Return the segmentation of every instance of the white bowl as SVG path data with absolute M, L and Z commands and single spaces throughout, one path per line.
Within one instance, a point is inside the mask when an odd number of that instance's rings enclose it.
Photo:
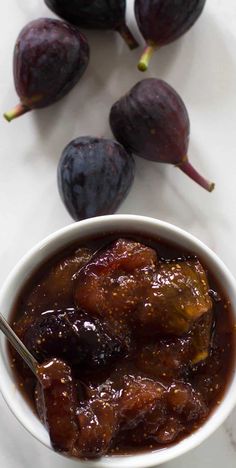
M 196 253 L 209 267 L 224 288 L 226 294 L 231 302 L 236 322 L 236 283 L 233 277 L 224 264 L 212 251 L 196 238 L 184 231 L 172 225 L 155 219 L 138 216 L 124 215 L 117 215 L 95 218 L 73 224 L 52 234 L 33 248 L 17 265 L 7 279 L 0 292 L 0 310 L 8 320 L 13 305 L 20 290 L 37 266 L 60 249 L 77 240 L 83 240 L 92 235 L 102 235 L 114 231 L 119 236 L 125 233 L 143 234 L 163 238 Z M 83 462 L 78 460 L 78 468 L 86 465 L 90 468 L 144 468 L 153 467 L 173 459 L 196 447 L 210 436 L 224 421 L 232 410 L 236 403 L 236 372 L 235 372 L 222 402 L 215 410 L 205 424 L 194 433 L 178 444 L 162 450 L 131 456 L 108 456 L 96 461 Z M 1 357 L 0 362 L 0 388 L 4 398 L 10 409 L 20 422 L 30 433 L 47 447 L 51 448 L 50 440 L 47 431 L 33 413 L 15 385 L 6 348 L 6 339 L 1 335 L 0 346 Z

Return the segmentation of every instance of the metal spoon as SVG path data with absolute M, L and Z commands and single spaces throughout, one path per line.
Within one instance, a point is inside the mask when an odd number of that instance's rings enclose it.
M 11 344 L 20 355 L 31 370 L 35 375 L 38 378 L 37 372 L 38 362 L 28 350 L 23 343 L 18 337 L 5 319 L 0 312 L 0 329 L 5 335 L 10 342 Z

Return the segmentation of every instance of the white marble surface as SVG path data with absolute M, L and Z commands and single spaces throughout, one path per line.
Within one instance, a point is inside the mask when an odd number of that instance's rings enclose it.
M 204 174 L 216 182 L 216 191 L 210 195 L 194 184 L 175 168 L 156 165 L 137 159 L 137 171 L 134 187 L 119 212 L 144 214 L 163 219 L 176 224 L 198 236 L 221 256 L 232 272 L 236 275 L 236 254 L 235 249 L 236 227 L 236 141 L 235 136 L 236 112 L 236 0 L 208 0 L 204 14 L 195 27 L 182 39 L 159 52 L 153 60 L 148 76 L 157 76 L 165 79 L 177 89 L 185 101 L 191 117 L 192 133 L 189 153 L 193 162 Z M 89 69 L 79 85 L 62 101 L 50 108 L 27 115 L 9 125 L 1 119 L 0 126 L 0 281 L 1 283 L 13 266 L 27 250 L 46 235 L 71 222 L 59 198 L 56 183 L 56 166 L 62 149 L 73 137 L 89 134 L 109 137 L 108 113 L 113 102 L 143 76 L 135 68 L 140 51 L 130 52 L 116 34 L 90 32 L 88 36 L 92 51 Z M 14 105 L 17 101 L 12 78 L 12 52 L 17 33 L 29 20 L 42 16 L 52 16 L 45 6 L 43 0 L 8 0 L 0 3 L 0 52 L 1 62 L 0 85 L 0 107 L 1 113 Z M 77 464 L 60 457 L 44 448 L 20 427 L 0 398 L 0 466 L 4 468 L 25 468 L 46 466 L 61 468 L 73 468 Z M 206 468 L 236 468 L 236 411 L 222 428 L 199 448 L 179 459 L 166 465 L 166 468 L 196 468 L 202 466 Z M 132 14 L 132 0 L 128 0 L 130 25 L 135 30 Z

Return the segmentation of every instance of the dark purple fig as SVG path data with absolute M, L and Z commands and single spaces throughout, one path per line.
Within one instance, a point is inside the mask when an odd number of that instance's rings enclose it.
M 42 108 L 50 105 L 57 101 L 67 94 L 75 85 L 79 80 L 85 71 L 87 67 L 89 59 L 89 47 L 86 39 L 75 26 L 70 25 L 65 22 L 53 19 L 43 18 L 31 22 L 22 30 L 17 40 L 14 52 L 14 73 L 15 87 L 20 99 L 20 104 L 10 111 L 5 113 L 4 117 L 9 121 L 33 109 Z
M 166 45 L 174 41 L 187 32 L 193 25 L 195 23 L 202 12 L 206 2 L 206 0 L 135 0 L 135 15 L 140 30 L 147 44 L 138 66 L 141 71 L 146 71 L 153 53 L 156 49 Z
M 114 213 L 126 196 L 132 184 L 134 176 L 134 160 L 119 143 L 111 140 L 101 139 L 87 136 L 78 138 L 68 144 L 64 150 L 61 157 L 58 168 L 58 183 L 60 195 L 67 209 L 72 217 L 76 220 L 80 220 L 91 217 Z
M 50 9 L 59 16 L 73 24 L 82 28 L 88 29 L 117 30 L 131 49 L 138 47 L 138 43 L 127 26 L 125 20 L 126 4 L 126 0 L 67 0 L 69 1 L 61 0 L 45 0 L 45 2 Z
M 201 176 L 197 172 L 190 163 L 187 155 L 189 142 L 190 124 L 187 110 L 182 100 L 175 90 L 165 82 L 161 80 L 152 78 L 143 80 L 138 83 L 123 97 L 113 105 L 110 114 L 110 123 L 113 133 L 116 138 L 128 151 L 148 160 L 175 165 L 184 172 L 197 183 L 210 192 L 214 189 L 214 184 L 206 180 Z

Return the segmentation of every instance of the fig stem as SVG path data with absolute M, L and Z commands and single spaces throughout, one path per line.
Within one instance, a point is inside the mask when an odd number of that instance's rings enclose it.
M 124 22 L 124 24 L 120 26 L 117 30 L 120 34 L 130 49 L 132 50 L 140 46 L 139 45 L 139 44 L 126 24 Z
M 9 111 L 5 113 L 4 114 L 4 118 L 9 122 L 10 122 L 14 119 L 23 115 L 31 110 L 30 108 L 21 103 L 19 104 Z
M 177 166 L 178 168 L 193 180 L 202 187 L 209 192 L 213 191 L 215 187 L 215 184 L 207 180 L 199 174 L 186 157 L 185 160 Z
M 155 51 L 156 47 L 153 45 L 148 45 L 144 50 L 144 51 L 138 64 L 138 69 L 143 72 L 147 71 L 149 64 L 153 54 Z

